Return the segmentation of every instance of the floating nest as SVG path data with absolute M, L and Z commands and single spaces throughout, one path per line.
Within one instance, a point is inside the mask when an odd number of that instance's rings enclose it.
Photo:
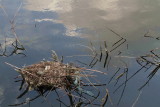
M 27 88 L 30 90 L 52 90 L 57 88 L 64 89 L 68 89 L 70 90 L 75 89 L 79 82 L 79 77 L 84 75 L 80 73 L 82 72 L 81 68 L 76 67 L 70 64 L 64 64 L 59 62 L 49 61 L 42 61 L 36 64 L 34 64 L 21 68 L 19 68 L 15 66 L 8 63 L 7 64 L 15 68 L 15 70 L 19 72 L 20 73 L 23 80 L 22 79 L 22 84 L 20 88 L 20 90 L 25 82 L 28 86 Z
M 68 64 L 64 64 L 59 62 L 45 61 L 47 62 L 42 61 L 42 62 L 25 67 L 20 70 L 21 75 L 27 84 L 29 84 L 29 88 L 32 89 L 36 89 L 40 87 L 46 87 L 50 89 L 52 88 L 56 88 L 71 89 L 73 88 L 75 80 L 76 80 L 76 76 L 80 75 L 80 69 L 76 67 L 72 66 Z
M 50 91 L 52 91 L 58 88 L 58 89 L 69 90 L 69 91 L 73 90 L 77 90 L 77 87 L 81 84 L 80 81 L 80 77 L 85 75 L 81 74 L 81 72 L 84 72 L 81 69 L 70 64 L 64 64 L 60 62 L 50 61 L 41 61 L 40 63 L 34 64 L 21 68 L 19 68 L 11 64 L 7 63 L 5 63 L 9 65 L 12 67 L 21 74 L 17 77 L 19 78 L 20 77 L 22 78 L 21 83 L 20 90 L 24 87 L 26 86 L 26 88 L 24 92 L 17 97 L 17 98 L 21 98 L 24 95 L 29 91 L 34 90 L 38 91 L 42 96 L 45 92 Z M 13 105 L 9 105 L 12 106 L 17 106 L 22 104 L 15 104 Z M 19 82 L 18 80 L 17 82 Z M 25 101 L 24 103 L 26 103 Z
M 91 72 L 87 74 L 85 73 L 89 71 L 94 71 L 102 73 L 101 71 L 94 70 L 73 66 L 73 64 L 65 64 L 60 61 L 57 60 L 57 57 L 55 53 L 53 56 L 54 61 L 42 61 L 38 63 L 27 66 L 20 68 L 8 63 L 5 64 L 7 64 L 14 68 L 14 69 L 20 73 L 20 75 L 16 78 L 20 78 L 23 80 L 19 80 L 15 82 L 21 82 L 20 89 L 24 89 L 26 90 L 17 97 L 17 98 L 21 98 L 23 96 L 29 91 L 34 90 L 34 91 L 38 91 L 40 94 L 34 98 L 29 100 L 29 102 L 32 101 L 40 96 L 42 96 L 48 91 L 53 91 L 57 89 L 60 89 L 65 90 L 65 91 L 69 98 L 71 106 L 72 105 L 74 104 L 72 97 L 73 97 L 72 92 L 79 92 L 81 93 L 79 98 L 81 98 L 83 93 L 95 98 L 94 94 L 91 92 L 83 89 L 82 86 L 97 86 L 88 81 L 92 84 L 87 85 L 83 83 L 81 77 L 84 77 L 88 79 L 89 76 L 93 76 Z M 17 106 L 28 103 L 28 101 L 26 101 L 19 104 L 14 104 L 9 106 Z

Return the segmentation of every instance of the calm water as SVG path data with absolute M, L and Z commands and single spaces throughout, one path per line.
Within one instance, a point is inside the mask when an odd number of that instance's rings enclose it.
M 90 46 L 90 40 L 97 50 L 101 45 L 104 49 L 104 41 L 106 41 L 109 50 L 113 49 L 112 45 L 120 39 L 116 34 L 109 30 L 110 29 L 117 33 L 127 41 L 110 54 L 112 58 L 110 65 L 109 70 L 103 68 L 104 57 L 102 62 L 97 64 L 93 69 L 97 69 L 105 72 L 109 72 L 109 75 L 105 76 L 98 74 L 98 78 L 101 82 L 106 83 L 115 71 L 114 67 L 124 67 L 120 60 L 124 60 L 127 64 L 129 68 L 129 76 L 135 72 L 140 68 L 135 61 L 135 57 L 149 53 L 150 50 L 160 47 L 160 41 L 155 39 L 160 36 L 160 14 L 158 14 L 160 10 L 160 0 L 153 0 L 117 0 L 22 0 L 0 0 L 0 5 L 4 9 L 0 8 L 0 41 L 3 42 L 5 37 L 10 38 L 14 37 L 10 29 L 11 25 L 8 20 L 13 20 L 15 15 L 15 30 L 21 42 L 26 49 L 25 53 L 28 57 L 24 57 L 20 55 L 14 55 L 10 57 L 0 57 L 0 107 L 6 107 L 10 104 L 21 102 L 21 100 L 16 100 L 16 96 L 20 94 L 18 90 L 19 84 L 14 82 L 14 78 L 18 75 L 15 71 L 4 63 L 5 62 L 11 63 L 19 67 L 32 64 L 40 61 L 44 59 L 50 60 L 52 50 L 56 51 L 59 56 L 64 56 L 64 62 L 74 62 L 81 66 L 83 66 L 75 61 L 78 60 L 88 63 L 90 62 L 91 58 L 81 57 L 66 57 L 66 56 L 90 54 L 91 52 L 83 46 Z M 151 81 L 149 85 L 142 90 L 142 93 L 135 107 L 158 107 L 160 103 L 159 104 L 160 92 L 159 94 L 160 87 L 159 82 L 160 80 L 158 72 Z M 136 75 L 132 80 L 127 83 L 126 89 L 123 97 L 118 107 L 131 107 L 139 94 L 138 88 L 144 83 L 149 73 L 142 72 Z M 106 86 L 109 90 L 114 105 L 115 107 L 122 91 L 120 88 L 115 94 L 111 94 L 116 87 L 112 83 Z M 31 107 L 39 106 L 40 107 L 49 106 L 46 102 L 42 103 L 44 100 L 41 98 L 31 103 Z M 56 101 L 55 95 L 50 95 L 49 100 L 55 107 L 60 105 Z M 121 58 L 116 57 L 120 50 L 123 56 L 129 56 Z M 29 96 L 33 96 L 37 93 L 32 92 L 27 95 Z M 151 38 L 143 36 L 146 34 L 153 37 Z M 108 106 L 112 106 L 109 103 L 108 101 Z M 29 105 L 23 105 L 27 107 Z

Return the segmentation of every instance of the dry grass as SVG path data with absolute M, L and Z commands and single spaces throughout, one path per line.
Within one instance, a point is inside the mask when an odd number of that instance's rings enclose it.
M 72 66 L 68 64 L 64 64 L 59 62 L 45 61 L 47 62 L 42 61 L 42 62 L 35 64 L 22 68 L 20 74 L 21 72 L 22 77 L 24 77 L 24 79 L 30 86 L 30 88 L 36 89 L 38 87 L 45 86 L 59 88 L 66 88 L 64 89 L 72 88 L 72 84 L 73 85 L 76 78 L 76 76 L 81 75 L 80 73 L 80 69 L 76 67 Z
M 67 105 L 62 102 L 61 99 L 63 98 L 59 96 L 57 91 L 55 90 L 61 89 L 59 90 L 64 90 L 65 94 L 64 96 L 68 96 L 70 102 L 70 106 L 72 106 L 76 105 L 80 103 L 82 106 L 82 104 L 87 105 L 94 105 L 93 102 L 97 99 L 99 95 L 99 90 L 95 87 L 100 86 L 105 86 L 105 84 L 100 84 L 92 83 L 89 79 L 89 77 L 96 77 L 92 74 L 95 72 L 96 72 L 100 73 L 104 75 L 106 73 L 96 70 L 89 69 L 77 67 L 72 64 L 65 64 L 60 61 L 59 61 L 58 57 L 54 51 L 51 52 L 53 52 L 52 57 L 53 57 L 53 61 L 42 61 L 35 64 L 34 64 L 20 68 L 8 63 L 5 63 L 12 67 L 17 71 L 21 74 L 20 75 L 18 78 L 21 77 L 22 80 L 20 80 L 21 83 L 20 87 L 20 91 L 21 89 L 25 89 L 25 91 L 16 98 L 20 98 L 22 97 L 28 92 L 32 90 L 36 91 L 40 94 L 34 98 L 29 100 L 29 102 L 30 102 L 36 99 L 41 96 L 43 96 L 44 98 L 44 93 L 45 95 L 47 91 L 48 93 L 46 96 L 52 91 L 54 91 L 56 92 L 58 97 L 58 101 L 62 104 Z M 92 89 L 97 90 L 98 94 L 97 96 L 90 91 L 89 91 L 83 88 L 87 86 L 88 87 L 94 88 Z M 28 101 L 24 101 L 23 103 L 10 105 L 11 106 L 17 106 L 28 103 Z M 84 78 L 86 81 L 84 83 L 83 81 Z M 89 82 L 87 83 L 85 83 L 87 80 Z M 109 97 L 107 97 L 103 99 L 107 99 Z M 90 97 L 86 97 L 86 95 L 88 96 Z M 20 81 L 19 80 L 17 81 L 18 82 Z

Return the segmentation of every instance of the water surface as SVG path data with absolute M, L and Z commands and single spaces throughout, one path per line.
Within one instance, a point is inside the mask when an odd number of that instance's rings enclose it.
M 0 106 L 5 107 L 9 104 L 19 102 L 19 100 L 14 100 L 19 93 L 18 88 L 19 84 L 15 83 L 13 78 L 18 74 L 13 69 L 7 66 L 4 62 L 8 62 L 20 67 L 25 65 L 29 65 L 40 61 L 44 59 L 50 60 L 51 54 L 51 50 L 55 50 L 59 56 L 67 56 L 87 54 L 91 53 L 89 50 L 81 45 L 90 46 L 90 40 L 98 51 L 100 45 L 104 47 L 104 41 L 106 41 L 109 50 L 113 49 L 111 46 L 121 38 L 114 33 L 115 32 L 126 40 L 126 42 L 112 52 L 109 56 L 112 56 L 112 60 L 110 64 L 109 76 L 101 78 L 103 82 L 107 83 L 111 75 L 115 69 L 114 66 L 121 67 L 125 65 L 121 63 L 120 58 L 116 57 L 119 51 L 121 51 L 123 56 L 128 56 L 122 59 L 128 64 L 129 70 L 129 76 L 140 68 L 135 61 L 135 58 L 141 55 L 148 53 L 151 49 L 159 48 L 160 42 L 155 38 L 159 37 L 160 25 L 159 19 L 160 19 L 159 11 L 160 7 L 160 1 L 158 0 L 150 1 L 152 0 L 120 0 L 71 0 L 47 0 L 43 1 L 37 0 L 1 0 L 0 3 L 2 7 L 0 13 L 0 41 L 3 42 L 5 37 L 10 38 L 15 38 L 10 29 L 12 25 L 8 22 L 14 19 L 16 24 L 15 27 L 16 32 L 21 42 L 27 50 L 25 51 L 27 58 L 20 55 L 14 55 L 10 57 L 0 57 L 1 61 L 0 62 L 1 73 L 0 78 Z M 159 72 L 150 83 L 149 86 L 145 87 L 135 107 L 143 107 L 158 106 L 160 94 L 157 92 L 160 88 L 158 83 L 159 79 Z M 129 82 L 128 83 L 124 96 L 120 103 L 119 107 L 128 107 L 133 104 L 139 93 L 137 90 L 145 81 L 147 77 L 147 73 L 142 72 Z M 74 57 L 68 58 L 68 57 L 64 59 L 65 62 L 76 62 L 77 59 L 87 63 L 91 59 L 84 57 Z M 122 90 L 119 90 L 116 94 L 111 94 L 111 95 L 115 107 Z M 41 103 L 43 99 L 34 102 L 30 105 L 42 107 L 48 103 Z M 92 69 L 98 69 L 106 72 L 108 70 L 103 68 L 103 62 L 98 64 Z M 112 93 L 114 83 L 107 86 L 107 87 L 111 93 Z M 152 37 L 144 37 L 145 34 Z M 55 98 L 53 94 L 52 101 Z M 31 92 L 31 96 L 35 94 Z M 54 103 L 58 105 L 58 102 Z

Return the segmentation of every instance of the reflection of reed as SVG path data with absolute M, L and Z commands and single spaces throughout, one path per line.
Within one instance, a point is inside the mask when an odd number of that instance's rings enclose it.
M 151 38 L 156 40 L 160 40 L 160 37 L 155 37 L 151 35 L 153 34 L 150 34 L 150 31 L 146 31 L 148 32 L 144 34 L 144 37 L 149 38 Z
M 6 38 L 3 44 L 0 44 L 0 56 L 3 56 L 8 57 L 14 55 L 14 54 L 19 55 L 20 54 L 26 56 L 22 51 L 26 50 L 25 49 L 23 46 L 23 45 L 20 44 L 20 41 L 19 43 L 17 39 L 14 39 L 14 41 L 7 41 Z
M 141 67 L 134 73 L 129 77 L 127 78 L 126 76 L 126 80 L 119 85 L 118 86 L 114 91 L 114 93 L 116 92 L 123 86 L 125 87 L 127 82 L 135 76 L 141 71 L 144 69 L 145 69 L 145 72 L 151 69 L 152 68 L 153 68 L 147 77 L 148 79 L 138 90 L 140 91 L 141 90 L 148 84 L 158 71 L 160 68 L 160 58 L 159 54 L 155 53 L 155 51 L 156 50 L 159 50 L 159 48 L 157 48 L 154 50 L 151 50 L 149 54 L 144 55 L 140 56 L 137 58 L 136 57 L 137 65 L 138 63 Z M 109 82 L 110 82 L 117 73 L 118 71 L 119 73 L 119 69 L 118 68 L 117 72 L 115 72 L 112 78 L 111 78 Z
M 143 56 L 140 56 L 140 58 L 141 62 L 145 62 L 149 64 L 150 64 L 150 65 L 147 70 L 152 67 L 154 67 L 152 71 L 151 69 L 151 71 L 147 77 L 149 79 L 138 89 L 140 90 L 144 88 L 150 81 L 155 75 L 158 71 L 160 68 L 160 64 L 159 60 L 160 62 L 160 58 L 159 54 L 158 54 L 153 51 L 158 50 L 160 49 L 158 48 L 154 49 L 156 50 L 152 50 L 149 52 L 151 53 Z
M 124 38 L 120 35 L 111 29 L 107 28 L 112 32 L 116 35 L 116 36 L 120 38 L 119 40 L 114 43 L 113 44 L 111 48 L 112 49 L 108 49 L 106 41 L 103 42 L 103 45 L 100 45 L 100 48 L 98 49 L 95 48 L 92 42 L 90 42 L 90 47 L 86 46 L 83 47 L 85 47 L 92 51 L 91 55 L 87 55 L 91 57 L 92 57 L 92 58 L 89 64 L 87 64 L 83 62 L 78 60 L 79 63 L 86 65 L 92 68 L 93 67 L 99 62 L 102 63 L 102 64 L 105 69 L 106 67 L 108 71 L 109 69 L 110 61 L 113 59 L 111 58 L 115 56 L 111 55 L 114 53 L 112 52 L 118 52 L 117 54 L 120 58 L 122 53 L 123 52 L 117 51 L 116 50 L 124 44 L 125 44 L 126 40 L 125 38 Z M 127 63 L 126 63 L 122 60 L 118 60 L 121 62 L 122 62 L 125 67 L 118 67 L 118 69 L 113 75 L 110 79 L 108 83 L 109 84 L 115 77 L 115 81 L 116 81 L 114 86 L 116 86 L 120 79 L 124 79 L 125 80 L 122 86 L 124 85 L 122 92 L 119 99 L 118 104 L 120 103 L 125 91 L 127 83 L 129 78 L 128 77 L 128 68 Z M 128 48 L 128 44 L 126 44 L 127 50 Z M 119 89 L 118 87 L 117 91 Z M 80 45 L 82 46 L 84 45 Z M 81 54 L 80 56 L 82 56 Z M 107 98 L 107 95 L 106 96 Z M 105 105 L 105 102 L 104 103 Z
M 113 33 L 120 38 L 119 40 L 112 45 L 112 49 L 109 51 L 111 52 L 118 48 L 126 42 L 126 39 L 124 38 L 119 34 L 113 30 L 109 28 L 106 28 L 109 30 Z M 128 48 L 128 43 L 127 46 Z
M 104 62 L 103 67 L 108 69 L 111 58 L 110 54 L 113 54 L 111 53 L 117 49 L 126 42 L 126 39 L 124 38 L 113 30 L 109 28 L 106 29 L 108 29 L 118 37 L 120 37 L 120 39 L 114 43 L 113 44 L 111 49 L 110 50 L 108 49 L 106 41 L 104 41 L 103 47 L 104 45 L 104 50 L 100 44 L 100 48 L 99 51 L 101 52 L 96 51 L 96 50 L 92 43 L 91 42 L 91 47 L 93 54 L 92 56 L 94 56 L 92 60 L 89 65 L 89 66 L 93 67 L 98 61 L 101 62 L 104 55 Z M 123 52 L 119 52 L 118 55 L 119 55 Z M 127 50 L 128 48 L 128 43 L 127 45 Z
M 20 51 L 24 51 L 25 49 L 23 45 L 21 43 L 19 39 L 15 30 L 15 20 L 21 8 L 22 4 L 23 3 L 21 3 L 14 15 L 15 16 L 11 19 L 9 19 L 9 17 L 5 9 L 2 5 L 0 7 L 2 10 L 6 18 L 9 22 L 11 26 L 11 32 L 13 35 L 15 40 L 13 41 L 7 41 L 6 39 L 8 38 L 5 38 L 5 39 L 4 43 L 2 44 L 1 42 L 0 47 L 0 52 L 1 50 L 0 56 L 7 56 L 5 57 L 12 56 L 14 54 L 21 54 L 25 56 L 27 56 L 22 52 L 18 52 Z M 12 50 L 8 53 L 7 47 L 12 47 Z

